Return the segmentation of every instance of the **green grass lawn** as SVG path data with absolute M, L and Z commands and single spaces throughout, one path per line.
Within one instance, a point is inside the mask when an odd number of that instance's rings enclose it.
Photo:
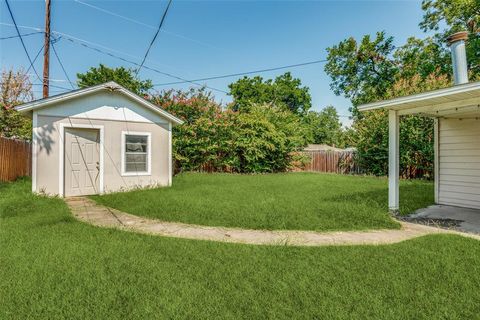
M 156 218 L 166 221 L 174 221 L 204 225 L 262 229 L 323 230 L 358 230 L 388 228 L 398 228 L 399 224 L 389 218 L 387 202 L 388 192 L 387 180 L 382 178 L 310 173 L 300 173 L 253 175 L 209 174 L 187 173 L 175 177 L 171 188 L 161 188 L 109 194 L 91 197 L 102 204 L 136 215 Z M 400 189 L 402 212 L 408 213 L 433 203 L 433 184 L 425 181 L 402 181 Z
M 0 185 L 0 319 L 152 319 L 156 318 L 219 319 L 293 319 L 477 319 L 480 312 L 480 241 L 450 235 L 433 235 L 393 245 L 382 246 L 328 247 L 309 248 L 254 246 L 157 237 L 95 227 L 76 221 L 71 215 L 62 199 L 39 197 L 31 194 L 29 180 Z M 176 180 L 191 180 L 200 178 L 187 176 Z

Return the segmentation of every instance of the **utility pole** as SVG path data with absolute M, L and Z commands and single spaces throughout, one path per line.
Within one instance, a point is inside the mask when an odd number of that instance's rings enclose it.
M 44 55 L 43 78 L 43 98 L 47 98 L 49 95 L 49 71 L 50 39 L 50 0 L 45 0 L 46 5 L 45 20 L 45 30 Z

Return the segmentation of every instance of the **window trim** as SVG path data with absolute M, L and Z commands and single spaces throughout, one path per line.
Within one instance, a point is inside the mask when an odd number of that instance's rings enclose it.
M 126 131 L 122 131 L 121 138 L 121 176 L 151 176 L 151 157 L 152 153 L 151 144 L 151 132 L 142 132 Z M 126 140 L 126 135 L 132 135 L 147 136 L 147 171 L 135 172 L 126 172 L 126 146 L 125 148 Z

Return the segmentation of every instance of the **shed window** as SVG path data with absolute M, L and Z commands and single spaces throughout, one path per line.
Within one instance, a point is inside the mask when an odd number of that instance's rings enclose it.
M 124 168 L 124 172 L 129 173 L 145 173 L 149 171 L 148 165 L 149 165 L 148 161 L 150 152 L 149 147 L 149 135 L 125 134 L 125 142 Z

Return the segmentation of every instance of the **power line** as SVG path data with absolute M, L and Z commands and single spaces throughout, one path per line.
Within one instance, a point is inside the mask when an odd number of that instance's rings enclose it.
M 55 55 L 61 67 L 61 68 L 72 88 L 73 89 L 75 89 L 75 87 L 71 80 L 70 79 L 67 72 L 66 71 L 62 62 L 61 61 L 54 44 L 54 41 L 51 41 L 52 48 Z M 57 40 L 58 41 L 60 38 L 57 39 Z
M 226 91 L 197 83 L 195 82 L 201 81 L 205 81 L 238 76 L 258 73 L 262 73 L 272 71 L 297 67 L 315 64 L 323 63 L 327 61 L 326 59 L 317 60 L 311 61 L 295 64 L 257 70 L 237 73 L 218 76 L 209 77 L 190 80 L 179 77 L 144 65 L 143 68 L 150 70 L 163 75 L 181 80 L 179 81 L 167 83 L 154 84 L 154 86 L 172 85 L 176 84 L 189 83 L 199 86 L 204 86 L 212 90 L 217 91 L 229 94 Z M 78 44 L 95 51 L 102 53 L 131 64 L 138 66 L 138 63 L 115 55 L 111 53 L 103 51 L 97 48 L 87 45 L 88 41 L 80 39 L 73 37 L 72 38 L 68 35 L 64 34 L 64 38 L 70 41 L 70 42 Z
M 202 81 L 213 80 L 217 79 L 233 77 L 237 76 L 253 74 L 261 73 L 278 70 L 291 68 L 309 65 L 321 63 L 328 61 L 325 59 L 321 59 L 323 60 L 318 60 L 307 62 L 289 65 L 258 70 L 243 72 L 224 75 L 208 77 L 206 78 L 202 78 L 190 80 L 191 81 Z M 186 83 L 183 81 L 177 81 L 179 82 L 174 82 L 154 84 L 154 86 L 172 85 L 177 84 Z
M 33 67 L 33 62 L 34 63 L 35 63 L 37 59 L 43 50 L 44 46 L 43 44 L 42 46 L 38 52 L 37 53 L 33 60 L 33 61 L 28 68 L 25 73 L 28 74 L 28 71 Z
M 70 91 L 71 91 L 71 89 L 66 87 L 55 85 L 50 85 L 51 87 L 65 90 Z M 31 85 L 33 86 L 43 86 L 43 84 L 38 84 L 34 83 L 34 84 Z
M 141 59 L 137 56 L 135 56 L 115 49 L 90 41 L 80 38 L 74 36 L 69 34 L 53 30 L 51 32 L 56 35 L 61 36 L 75 40 L 94 46 L 113 52 L 129 57 L 135 59 Z M 41 29 L 36 27 L 19 25 L 18 27 L 32 30 L 41 31 Z M 153 64 L 151 65 L 158 66 L 164 66 L 171 67 L 171 66 L 160 64 L 157 62 L 150 59 L 146 60 Z M 8 23 L 0 22 L 0 25 L 4 25 L 13 27 L 15 25 Z
M 52 87 L 65 90 L 69 91 L 72 89 L 64 87 L 63 86 L 53 85 L 49 85 Z M 35 86 L 43 86 L 43 83 L 33 83 L 30 85 Z M 0 82 L 0 84 L 4 84 L 4 82 Z
M 75 40 L 87 43 L 107 50 L 128 56 L 134 58 L 139 58 L 137 57 L 120 51 L 109 47 L 104 46 L 100 44 L 86 40 L 79 38 L 76 37 L 72 35 L 57 31 L 53 30 L 51 32 L 59 36 L 67 36 Z M 26 26 L 19 25 L 19 28 L 21 28 L 40 31 L 40 32 L 44 33 L 45 32 L 41 31 L 42 29 L 36 27 Z M 15 26 L 15 25 L 8 23 L 0 22 L 0 25 L 11 26 Z
M 139 58 L 134 56 L 111 48 L 89 41 L 64 33 L 52 30 L 52 33 L 61 36 L 66 39 L 73 43 L 78 44 L 85 47 L 98 52 L 126 62 L 139 67 L 138 63 L 121 57 L 97 48 L 93 46 L 97 46 L 106 50 L 119 53 L 120 54 L 134 58 Z M 144 65 L 143 68 L 182 81 L 190 83 L 194 85 L 207 88 L 216 91 L 228 94 L 226 91 L 206 85 L 197 83 L 181 77 Z M 19 27 L 27 29 L 35 30 L 39 31 L 40 29 L 35 27 L 27 26 L 19 26 Z M 14 26 L 8 23 L 0 22 L 0 25 Z
M 34 71 L 39 80 L 43 79 L 39 76 L 39 75 L 34 66 L 33 63 L 32 59 L 31 59 L 25 44 L 21 35 L 18 27 L 14 18 L 13 13 L 10 7 L 8 0 L 5 0 L 9 13 L 16 30 L 18 36 L 20 40 L 24 50 L 27 56 L 30 63 L 31 67 Z
M 50 77 L 49 80 L 49 81 L 58 82 L 68 82 L 68 80 L 62 79 L 54 79 Z M 31 73 L 33 74 L 28 74 L 27 72 L 27 75 L 31 76 L 35 76 L 35 74 Z
M 55 85 L 51 85 L 51 87 L 55 87 L 55 88 L 67 90 L 71 90 L 71 89 L 66 87 Z M 43 84 L 33 83 L 33 84 L 30 85 L 34 86 L 43 86 Z
M 23 37 L 31 36 L 32 35 L 44 33 L 40 31 L 35 31 L 37 32 L 25 33 L 25 34 L 9 36 L 5 37 L 1 37 L 0 40 L 4 40 L 16 38 Z
M 53 85 L 50 84 L 51 87 L 56 88 L 63 89 L 69 91 L 72 89 L 64 87 L 63 86 Z
M 42 52 L 44 47 L 44 45 L 42 45 L 42 46 L 39 50 L 35 56 L 33 60 L 33 63 L 35 63 L 37 59 Z M 58 82 L 62 82 L 69 81 L 70 83 L 70 80 L 58 79 L 55 79 L 49 78 L 49 81 Z M 28 69 L 25 72 L 26 75 L 35 75 L 33 74 L 28 74 L 32 66 L 31 64 Z M 60 40 L 60 38 L 56 38 L 58 39 L 53 39 L 51 42 L 53 48 L 53 44 Z M 68 75 L 67 78 L 68 79 Z
M 139 59 L 139 57 L 117 50 L 113 48 L 102 45 L 101 44 L 90 41 L 80 38 L 74 36 L 69 34 L 57 31 L 53 31 L 51 32 L 59 36 L 64 36 L 62 37 L 68 38 L 81 42 L 94 46 L 101 48 L 105 50 L 117 53 L 134 59 Z M 170 66 L 159 64 L 156 61 L 155 64 L 157 66 L 165 66 L 170 67 Z M 153 62 L 152 60 L 148 59 L 149 61 Z
M 44 33 L 43 32 L 41 28 L 40 28 L 28 26 L 18 25 L 19 28 L 21 28 L 33 30 L 40 32 Z M 15 25 L 10 23 L 0 22 L 0 25 L 2 25 L 14 27 Z
M 78 0 L 73 0 L 76 2 L 83 5 L 108 14 L 117 17 L 128 21 L 133 23 L 147 27 L 152 29 L 156 29 L 157 28 L 153 26 L 131 18 L 124 16 L 108 10 L 102 8 L 85 2 Z
M 64 90 L 50 90 L 51 93 L 63 93 L 66 91 Z M 31 90 L 32 92 L 37 93 L 43 93 L 43 90 L 37 89 L 33 90 Z
M 95 51 L 109 56 L 131 64 L 137 66 L 141 66 L 138 63 L 113 54 L 94 47 L 64 35 L 63 38 L 64 38 L 73 43 L 78 44 L 82 46 Z M 180 80 L 181 81 L 190 83 L 194 85 L 207 88 L 216 91 L 228 94 L 226 91 L 206 85 L 201 84 L 193 81 L 188 80 L 178 76 L 144 65 L 143 68 L 163 75 Z
M 143 65 L 144 68 L 163 75 L 180 80 L 175 82 L 153 84 L 155 86 L 173 85 L 176 84 L 189 83 L 198 86 L 203 86 L 209 89 L 227 94 L 229 92 L 209 86 L 197 83 L 199 81 L 205 81 L 238 76 L 272 71 L 297 67 L 321 63 L 328 61 L 324 59 L 322 60 L 318 60 L 295 64 L 271 68 L 257 70 L 210 77 L 196 79 L 190 80 L 179 77 L 169 73 L 164 72 L 154 68 Z M 135 62 L 104 51 L 92 46 L 97 46 L 110 51 L 119 53 L 123 55 L 132 57 L 133 58 L 137 58 L 134 56 L 96 43 L 95 43 L 60 32 L 56 31 L 51 32 L 63 37 L 73 43 L 78 44 L 90 49 L 134 65 L 139 67 L 139 64 Z M 19 27 L 36 30 L 41 30 L 37 28 L 26 26 L 21 26 Z M 4 25 L 11 25 L 4 23 L 0 23 Z
M 147 57 L 159 33 L 167 15 L 169 9 L 172 2 L 172 0 L 169 0 L 168 4 L 164 12 L 157 30 L 153 38 L 150 43 L 148 48 L 138 69 L 137 70 L 135 75 L 138 76 L 139 73 L 144 64 Z
M 79 0 L 73 0 L 79 4 L 89 7 L 93 9 L 107 14 L 127 21 L 135 24 L 140 25 L 153 30 L 157 29 L 157 27 L 129 17 L 121 15 L 117 13 Z M 225 50 L 223 49 L 208 43 L 201 41 L 176 33 L 163 29 L 159 32 L 161 32 L 180 38 L 202 45 L 213 48 L 219 50 Z

